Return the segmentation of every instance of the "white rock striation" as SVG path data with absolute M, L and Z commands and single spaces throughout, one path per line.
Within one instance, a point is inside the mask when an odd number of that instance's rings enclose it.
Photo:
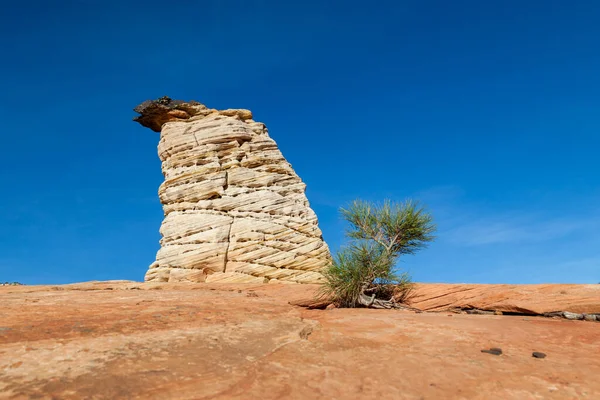
M 142 115 L 134 119 L 143 125 L 161 133 L 158 151 L 165 180 L 158 190 L 165 216 L 160 231 L 162 235 L 161 247 L 145 276 L 146 281 L 190 282 L 317 283 L 324 279 L 320 271 L 330 262 L 330 253 L 319 228 L 317 219 L 305 195 L 305 185 L 282 155 L 263 123 L 253 121 L 249 110 L 214 110 L 195 102 L 186 103 L 165 98 L 144 102 L 134 110 Z

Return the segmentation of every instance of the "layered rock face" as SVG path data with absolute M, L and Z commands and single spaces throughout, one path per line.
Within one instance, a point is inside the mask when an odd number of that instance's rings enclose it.
M 253 120 L 249 110 L 214 110 L 196 102 L 175 101 L 165 97 L 155 101 L 144 102 L 134 110 L 142 115 L 134 119 L 139 123 L 161 133 L 158 151 L 165 180 L 158 190 L 165 216 L 160 231 L 162 235 L 160 251 L 145 276 L 146 281 L 170 282 L 187 281 L 195 282 L 306 283 L 318 283 L 324 279 L 320 272 L 330 260 L 329 249 L 323 240 L 317 219 L 305 195 L 305 185 L 282 155 L 264 124 Z

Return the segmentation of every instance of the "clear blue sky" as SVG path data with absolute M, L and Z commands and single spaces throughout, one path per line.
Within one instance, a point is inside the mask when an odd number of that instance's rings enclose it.
M 114 279 L 142 279 L 158 248 L 159 228 L 163 215 L 156 191 L 162 180 L 156 149 L 159 135 L 132 122 L 132 108 L 145 99 L 163 96 L 201 102 L 215 108 L 248 108 L 268 126 L 272 137 L 308 186 L 307 194 L 331 249 L 337 249 L 345 238 L 337 209 L 357 197 L 370 200 L 416 198 L 426 202 L 439 224 L 439 238 L 429 249 L 400 263 L 417 281 L 516 283 L 566 282 L 597 283 L 600 276 L 600 1 L 583 1 L 301 1 L 42 1 L 4 2 L 0 14 L 0 104 L 2 151 L 0 174 L 0 281 L 19 281 L 32 284 Z

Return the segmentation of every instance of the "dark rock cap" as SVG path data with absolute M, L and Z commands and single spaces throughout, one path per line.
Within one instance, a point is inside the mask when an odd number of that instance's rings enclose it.
M 133 120 L 139 123 L 143 126 L 151 129 L 156 132 L 160 132 L 161 128 L 164 123 L 176 120 L 184 120 L 189 118 L 195 114 L 199 109 L 206 109 L 206 107 L 195 101 L 186 102 L 181 100 L 174 100 L 166 96 L 153 100 L 147 100 L 135 107 L 134 111 L 141 114 L 133 119 Z

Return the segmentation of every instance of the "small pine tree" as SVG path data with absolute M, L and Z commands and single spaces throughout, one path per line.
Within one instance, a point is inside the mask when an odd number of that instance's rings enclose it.
M 375 205 L 366 201 L 356 200 L 347 209 L 341 208 L 341 215 L 351 225 L 347 235 L 352 242 L 338 253 L 325 273 L 326 280 L 319 294 L 333 300 L 338 307 L 357 307 L 362 306 L 378 308 L 394 308 L 407 299 L 412 287 L 410 278 L 405 272 L 399 275 L 394 272 L 394 267 L 401 255 L 412 254 L 425 247 L 436 237 L 432 236 L 436 229 L 432 216 L 416 202 L 409 200 L 402 203 L 385 202 L 381 205 Z

